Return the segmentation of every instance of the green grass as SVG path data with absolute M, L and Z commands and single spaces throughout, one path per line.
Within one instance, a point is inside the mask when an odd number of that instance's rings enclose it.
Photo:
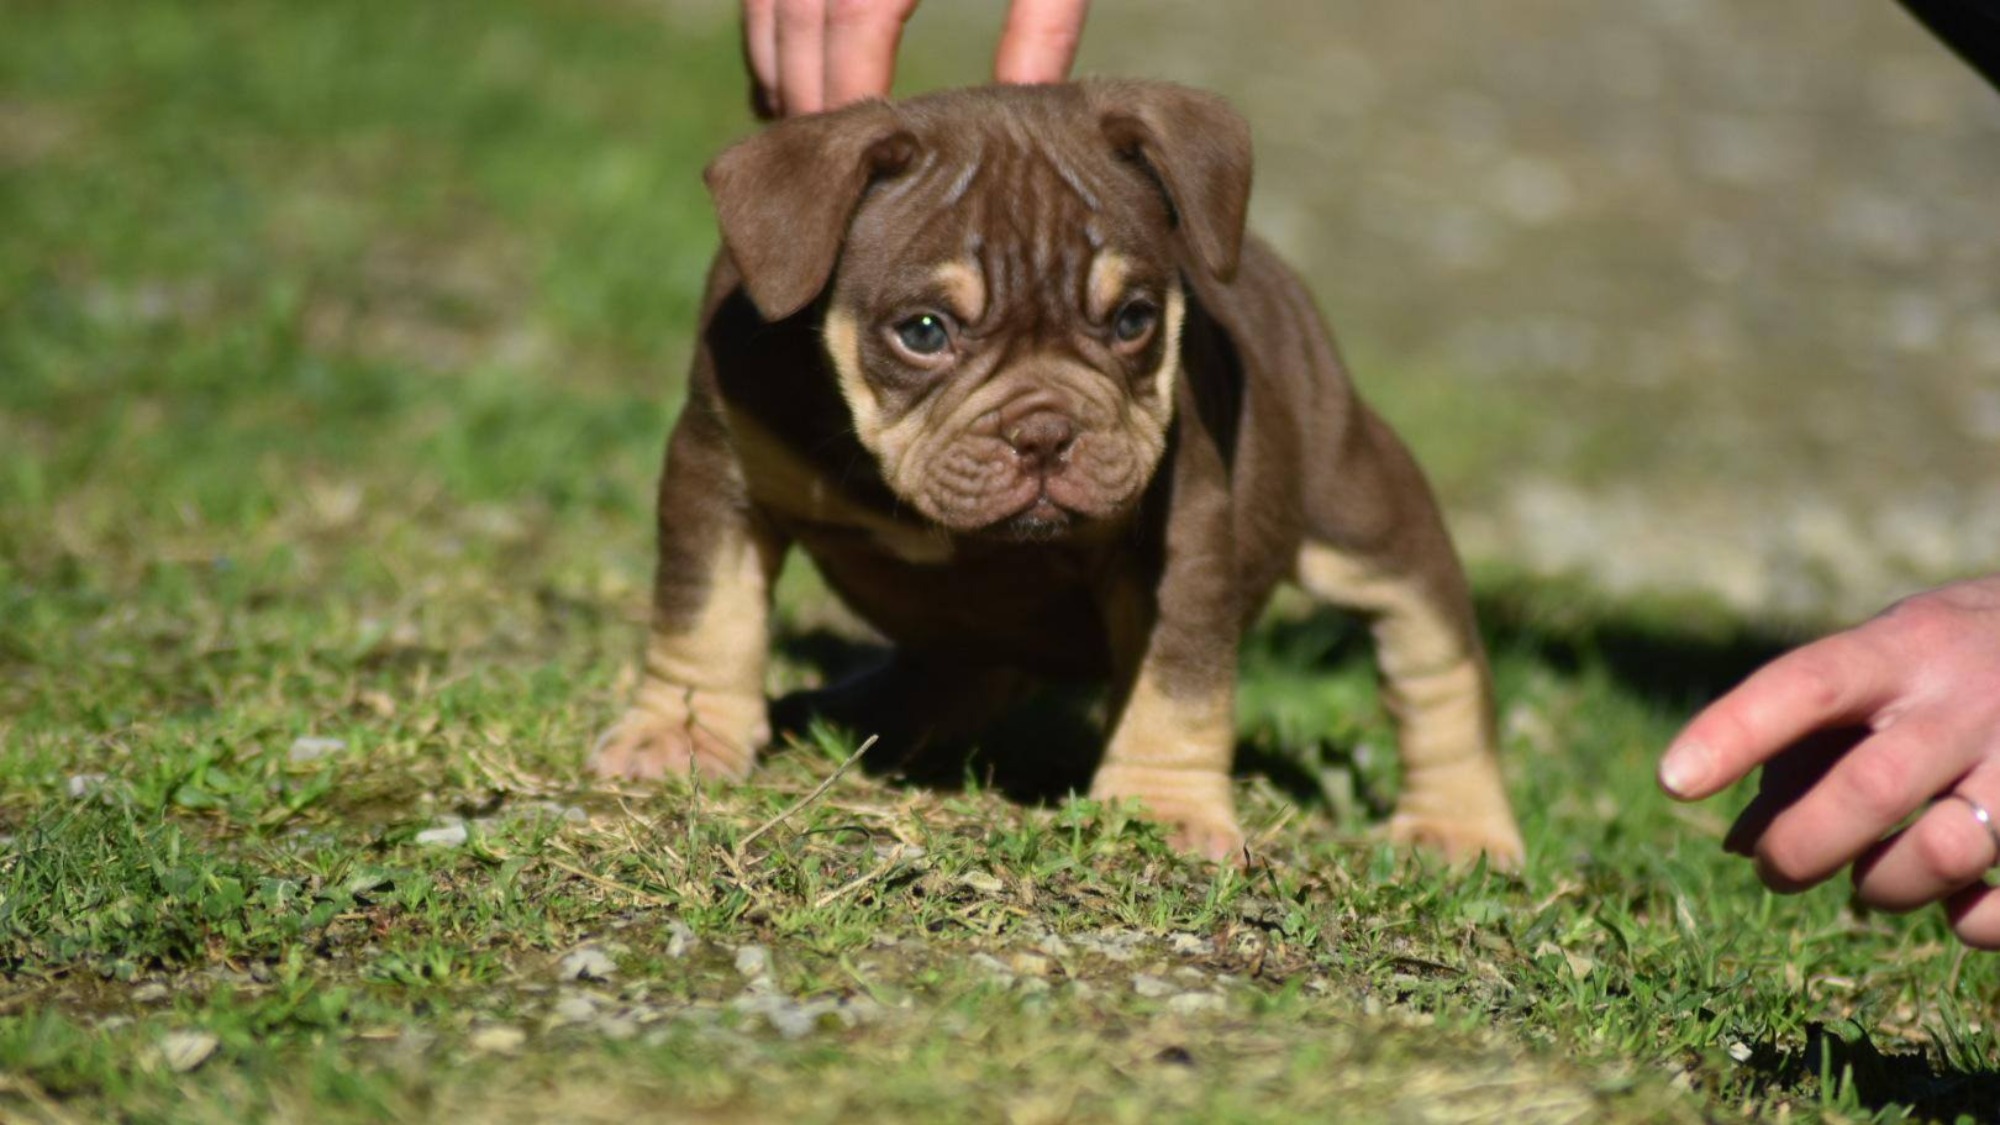
M 1996 961 L 1962 956 L 1936 917 L 1859 917 L 1836 887 L 1776 900 L 1715 846 L 1729 809 L 1671 807 L 1652 791 L 1652 757 L 1690 707 L 1770 648 L 1752 628 L 1696 606 L 1619 603 L 1490 571 L 1480 583 L 1500 687 L 1510 779 L 1533 855 L 1523 877 L 1446 873 L 1375 843 L 1370 830 L 1395 779 L 1364 646 L 1351 626 L 1281 607 L 1244 657 L 1245 818 L 1269 862 L 1244 875 L 1182 861 L 1122 809 L 1011 803 L 969 769 L 964 785 L 919 788 L 852 772 L 781 820 L 853 750 L 856 732 L 827 732 L 778 752 L 752 785 L 731 791 L 594 791 L 578 774 L 583 750 L 623 697 L 645 612 L 650 494 L 713 232 L 695 170 L 744 123 L 732 32 L 718 17 L 662 16 L 640 5 L 16 4 L 17 33 L 0 38 L 0 835 L 0 1116 L 30 1120 L 464 1119 L 1686 1121 L 1990 1120 L 2000 1097 Z M 783 589 L 779 689 L 820 682 L 812 638 L 841 620 L 803 569 Z M 563 980 L 563 958 L 587 946 L 612 959 L 609 980 Z M 424 832 L 464 822 L 462 846 L 425 844 Z

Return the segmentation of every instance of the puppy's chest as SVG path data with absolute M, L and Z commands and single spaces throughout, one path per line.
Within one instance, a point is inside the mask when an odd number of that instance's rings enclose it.
M 885 547 L 877 531 L 793 520 L 785 528 L 814 561 L 822 576 L 851 609 L 896 644 L 1061 675 L 1094 676 L 1108 672 L 1109 658 L 1096 562 L 1087 554 L 1056 546 L 941 540 L 938 560 L 911 557 L 910 544 L 900 543 L 901 552 Z
M 750 498 L 815 556 L 828 549 L 857 553 L 915 565 L 936 566 L 951 563 L 959 551 L 950 536 L 899 514 L 868 462 L 857 456 L 846 467 L 817 463 L 747 413 L 732 411 L 731 423 L 736 449 Z
M 1109 666 L 1099 594 L 1107 575 L 1121 568 L 1123 551 L 1112 544 L 1030 544 L 963 539 L 901 515 L 866 463 L 845 474 L 815 461 L 752 420 L 731 419 L 748 493 L 766 520 L 810 556 L 828 582 L 854 610 L 896 643 L 957 651 L 1065 674 L 1098 675 Z

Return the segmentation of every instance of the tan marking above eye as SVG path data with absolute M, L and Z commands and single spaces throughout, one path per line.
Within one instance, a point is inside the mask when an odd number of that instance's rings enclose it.
M 1092 261 L 1087 275 L 1085 291 L 1086 315 L 1093 323 L 1102 323 L 1113 314 L 1125 295 L 1126 286 L 1131 274 L 1131 262 L 1123 255 L 1113 250 L 1106 250 L 1098 253 Z
M 976 266 L 965 262 L 953 261 L 939 266 L 933 273 L 933 278 L 946 297 L 951 311 L 962 324 L 976 324 L 984 316 L 987 293 L 983 275 Z

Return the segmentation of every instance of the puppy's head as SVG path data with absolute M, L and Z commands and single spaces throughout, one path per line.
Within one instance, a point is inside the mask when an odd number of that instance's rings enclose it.
M 1219 98 L 1163 83 L 1093 82 L 1060 86 L 986 88 L 933 95 L 894 105 L 877 101 L 781 123 L 723 153 L 706 171 L 726 244 L 750 298 L 768 321 L 795 315 L 824 294 L 823 339 L 858 436 L 897 495 L 928 519 L 952 531 L 1043 539 L 1131 510 L 1160 461 L 1172 415 L 1187 271 L 1230 278 L 1241 247 L 1250 176 L 1248 126 Z

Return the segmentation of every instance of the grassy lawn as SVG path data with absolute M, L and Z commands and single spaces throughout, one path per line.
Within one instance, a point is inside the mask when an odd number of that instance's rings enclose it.
M 1242 874 L 1183 861 L 1119 808 L 1010 801 L 982 760 L 923 786 L 840 768 L 867 732 L 824 730 L 773 753 L 753 784 L 731 791 L 603 791 L 580 778 L 582 754 L 629 687 L 645 612 L 651 491 L 713 233 L 696 169 L 746 122 L 733 36 L 718 7 L 499 1 L 472 5 L 15 3 L 0 45 L 0 1115 L 1 1120 L 773 1120 L 1597 1122 L 2000 1120 L 2000 959 L 1963 955 L 1937 919 L 1857 915 L 1839 886 L 1778 900 L 1716 847 L 1732 807 L 1673 808 L 1653 791 L 1652 758 L 1696 700 L 1739 675 L 1781 640 L 1704 606 L 1619 602 L 1481 567 L 1512 785 L 1532 854 L 1522 877 L 1443 872 L 1373 841 L 1394 769 L 1363 640 L 1348 624 L 1281 605 L 1245 655 L 1242 802 L 1266 863 Z M 802 567 L 782 589 L 775 692 L 820 684 L 853 648 L 852 627 Z M 1482 463 L 1457 426 L 1446 488 Z M 1385 392 L 1392 417 L 1437 415 Z

